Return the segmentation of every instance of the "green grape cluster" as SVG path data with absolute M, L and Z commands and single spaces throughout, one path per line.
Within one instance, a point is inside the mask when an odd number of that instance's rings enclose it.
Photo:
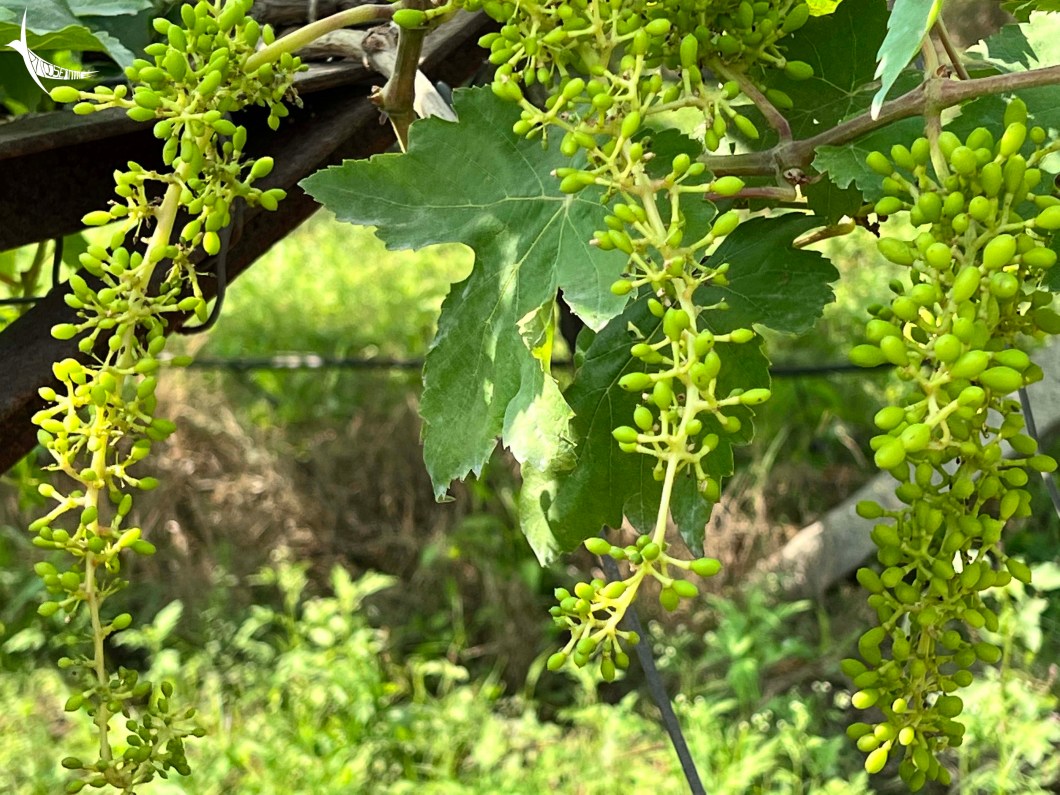
M 725 433 L 737 440 L 751 407 L 770 399 L 770 389 L 719 388 L 719 378 L 727 378 L 726 354 L 735 346 L 759 340 L 750 328 L 714 334 L 725 323 L 708 323 L 707 313 L 726 310 L 724 301 L 709 307 L 697 306 L 696 291 L 705 285 L 726 286 L 728 265 L 709 256 L 738 226 L 742 215 L 731 208 L 719 213 L 714 204 L 740 197 L 746 186 L 739 177 L 712 175 L 698 159 L 700 146 L 659 156 L 653 116 L 693 108 L 704 117 L 704 148 L 714 152 L 724 136 L 761 137 L 752 120 L 739 111 L 753 101 L 771 112 L 791 106 L 790 97 L 764 87 L 766 69 L 780 69 L 796 80 L 813 76 L 809 64 L 785 59 L 780 40 L 806 23 L 810 12 L 804 0 L 634 1 L 599 0 L 508 2 L 501 0 L 455 0 L 426 11 L 394 15 L 398 25 L 418 27 L 457 8 L 481 9 L 503 26 L 480 41 L 497 67 L 492 90 L 523 110 L 513 130 L 522 136 L 554 140 L 572 165 L 555 170 L 561 192 L 573 195 L 591 187 L 602 192 L 610 213 L 590 243 L 604 250 L 618 250 L 628 258 L 623 277 L 611 286 L 615 295 L 637 295 L 661 322 L 652 331 L 638 331 L 630 352 L 639 369 L 622 377 L 620 386 L 642 397 L 629 424 L 613 429 L 620 450 L 657 459 L 653 472 L 663 487 L 655 528 L 643 543 L 661 556 L 648 560 L 629 557 L 630 575 L 620 583 L 580 583 L 581 594 L 561 592 L 554 616 L 573 633 L 567 647 L 549 660 L 552 669 L 571 659 L 579 665 L 599 657 L 605 678 L 624 660 L 617 625 L 647 574 L 660 578 L 667 604 L 689 587 L 671 586 L 667 568 L 685 568 L 665 552 L 666 519 L 677 476 L 693 476 L 703 497 L 716 502 L 721 488 L 709 460 Z
M 105 639 L 131 625 L 129 613 L 104 619 L 104 601 L 127 584 L 121 577 L 122 552 L 151 555 L 156 548 L 126 521 L 133 506 L 133 492 L 157 488 L 157 479 L 137 473 L 138 465 L 176 426 L 156 415 L 155 393 L 169 314 L 191 312 L 205 320 L 206 306 L 191 257 L 198 248 L 215 255 L 220 249 L 219 231 L 230 222 L 232 203 L 239 199 L 271 211 L 285 195 L 281 189 L 261 190 L 252 184 L 272 171 L 272 158 L 244 159 L 247 131 L 227 116 L 249 105 L 267 106 L 272 128 L 287 112 L 282 102 L 292 97 L 292 80 L 301 63 L 289 54 L 250 71 L 246 66 L 259 41 L 272 42 L 273 32 L 247 16 L 251 0 L 203 1 L 180 8 L 183 26 L 157 19 L 153 28 L 167 40 L 145 48 L 154 61 L 138 60 L 126 71 L 133 85 L 82 91 L 67 86 L 52 90 L 53 100 L 74 104 L 76 114 L 117 106 L 137 121 L 154 121 L 154 135 L 163 141 L 164 173 L 133 164 L 115 174 L 115 199 L 109 208 L 88 213 L 83 220 L 88 226 L 115 225 L 107 245 L 91 245 L 79 259 L 86 275 L 73 274 L 65 301 L 77 313 L 77 322 L 56 325 L 51 332 L 58 339 L 76 339 L 87 361 L 64 359 L 53 366 L 56 385 L 39 390 L 46 405 L 34 415 L 39 441 L 55 459 L 50 469 L 63 473 L 73 484 L 69 491 L 44 483 L 39 490 L 54 506 L 30 526 L 37 547 L 65 552 L 73 561 L 66 572 L 42 561 L 36 568 L 51 598 L 38 608 L 44 617 L 60 613 L 73 620 L 83 606 L 88 615 L 87 651 L 60 659 L 79 688 L 65 706 L 88 713 L 98 729 L 99 755 L 95 761 L 67 758 L 63 765 L 83 774 L 67 791 L 109 785 L 126 791 L 170 770 L 187 774 L 183 740 L 202 733 L 193 723 L 194 709 L 170 710 L 171 684 L 157 688 L 128 670 L 106 671 Z M 128 732 L 120 742 L 111 739 L 110 717 L 123 714 Z M 167 269 L 160 285 L 151 283 L 159 266 Z M 138 251 L 132 239 L 143 231 L 146 245 Z M 159 185 L 164 193 L 160 204 L 155 198 Z
M 577 583 L 572 591 L 559 587 L 554 593 L 559 604 L 549 609 L 556 623 L 570 632 L 571 637 L 564 648 L 550 656 L 547 662 L 548 669 L 554 671 L 563 667 L 569 659 L 578 667 L 583 667 L 593 660 L 599 659 L 600 674 L 605 681 L 613 681 L 618 671 L 628 668 L 629 658 L 620 643 L 636 645 L 640 639 L 635 631 L 619 629 L 619 624 L 633 600 L 642 581 L 649 575 L 661 584 L 660 602 L 667 611 L 675 611 L 681 598 L 694 598 L 698 593 L 698 587 L 684 576 L 690 572 L 702 577 L 715 576 L 721 569 L 720 563 L 710 557 L 689 561 L 669 556 L 666 541 L 655 542 L 650 535 L 642 534 L 630 545 L 624 547 L 613 545 L 605 539 L 596 537 L 585 540 L 585 547 L 593 554 L 629 562 L 631 571 L 629 578 L 606 583 L 600 579 Z
M 811 77 L 813 68 L 804 62 L 787 61 L 777 43 L 786 35 L 802 27 L 810 16 L 805 0 L 750 0 L 635 2 L 593 0 L 520 3 L 470 1 L 462 4 L 473 11 L 479 7 L 504 26 L 499 32 L 487 34 L 480 43 L 491 50 L 490 60 L 498 67 L 493 87 L 500 96 L 520 100 L 524 89 L 540 84 L 552 90 L 543 110 L 526 103 L 518 131 L 530 135 L 555 125 L 567 130 L 563 146 L 570 150 L 594 150 L 593 136 L 606 135 L 617 143 L 621 126 L 636 112 L 642 117 L 672 109 L 695 107 L 703 111 L 707 124 L 704 143 L 713 152 L 732 126 L 747 138 L 758 139 L 759 132 L 749 118 L 739 112 L 733 101 L 749 86 L 764 93 L 777 107 L 790 108 L 793 101 L 783 92 L 765 87 L 762 77 L 765 68 L 781 69 L 796 80 Z
M 900 774 L 914 792 L 931 779 L 947 784 L 950 776 L 938 760 L 939 752 L 962 742 L 964 727 L 957 719 L 964 705 L 957 691 L 971 683 L 974 664 L 998 662 L 1002 650 L 975 637 L 978 629 L 998 630 L 998 617 L 982 600 L 983 591 L 1015 578 L 1029 583 L 1029 567 L 1001 550 L 1002 531 L 1010 521 L 1030 514 L 1029 472 L 1054 472 L 1058 462 L 1037 450 L 1036 440 L 1024 433 L 1024 419 L 1013 393 L 1044 376 L 1025 351 L 1027 342 L 1060 332 L 1060 316 L 1051 307 L 1052 295 L 1041 283 L 1058 258 L 1050 243 L 1060 224 L 1060 201 L 1039 168 L 1044 157 L 1060 148 L 1039 126 L 1028 130 L 1026 107 L 1017 98 L 1007 106 L 1004 132 L 996 138 L 987 128 L 976 129 L 963 141 L 948 131 L 939 136 L 935 150 L 926 138 L 867 157 L 869 167 L 884 177 L 885 196 L 874 207 L 880 216 L 904 212 L 918 231 L 913 241 L 884 236 L 878 248 L 888 260 L 908 268 L 908 277 L 891 284 L 895 295 L 889 306 L 877 306 L 866 328 L 868 342 L 853 349 L 851 359 L 862 366 L 893 364 L 906 387 L 900 400 L 878 411 L 874 421 L 881 433 L 872 439 L 876 465 L 895 476 L 901 508 L 890 511 L 871 501 L 857 505 L 860 516 L 881 520 L 871 531 L 883 572 L 863 567 L 857 574 L 881 622 L 859 639 L 860 660 L 846 660 L 843 667 L 858 689 L 852 703 L 859 709 L 879 708 L 883 719 L 849 728 L 872 773 L 881 770 L 891 754 L 902 753 Z M 1015 453 L 1006 459 L 1004 444 Z

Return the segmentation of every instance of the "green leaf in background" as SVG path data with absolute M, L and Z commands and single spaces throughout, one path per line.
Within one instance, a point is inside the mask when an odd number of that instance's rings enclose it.
M 807 80 L 797 81 L 785 77 L 782 70 L 770 70 L 771 86 L 782 90 L 792 98 L 795 107 L 784 113 L 796 138 L 810 137 L 867 108 L 871 101 L 878 51 L 885 37 L 888 16 L 886 0 L 846 0 L 830 15 L 810 19 L 804 27 L 784 40 L 787 59 L 808 62 L 814 69 L 814 76 Z
M 132 15 L 153 8 L 152 0 L 68 0 L 69 9 L 78 17 L 87 16 L 117 16 Z
M 808 0 L 808 4 L 812 16 L 821 16 L 833 13 L 837 8 L 841 4 L 842 0 Z
M 104 52 L 123 67 L 130 65 L 136 56 L 116 38 L 103 31 L 89 29 L 66 0 L 36 0 L 28 4 L 22 0 L 0 0 L 0 43 L 21 39 L 22 13 L 26 13 L 27 46 L 35 52 L 66 50 L 82 52 Z M 143 9 L 144 0 L 106 0 L 101 3 L 84 2 L 72 4 L 83 12 L 97 15 L 134 14 Z
M 754 218 L 738 226 L 735 232 L 727 237 L 709 259 L 713 265 L 729 262 L 728 285 L 723 287 L 707 285 L 695 292 L 697 305 L 706 306 L 725 300 L 729 310 L 710 315 L 720 324 L 721 332 L 757 324 L 779 331 L 796 333 L 808 330 L 820 315 L 824 306 L 835 299 L 830 283 L 838 279 L 839 273 L 827 259 L 817 252 L 793 248 L 793 241 L 802 234 L 821 223 L 815 216 L 793 213 L 771 218 Z
M 378 236 L 392 249 L 419 248 L 438 242 L 463 242 L 476 251 L 476 263 L 470 277 L 453 287 L 444 303 L 436 338 L 425 364 L 421 410 L 424 420 L 424 458 L 440 500 L 451 481 L 482 470 L 502 432 L 517 459 L 545 472 L 564 459 L 567 421 L 552 380 L 530 350 L 539 345 L 540 312 L 553 304 L 558 288 L 571 308 L 592 328 L 600 328 L 625 303 L 607 289 L 622 271 L 624 256 L 588 245 L 594 230 L 601 228 L 604 211 L 593 193 L 561 195 L 548 172 L 569 162 L 555 148 L 543 149 L 540 142 L 521 139 L 510 130 L 519 116 L 518 108 L 496 98 L 487 88 L 456 92 L 455 105 L 460 124 L 428 118 L 413 125 L 408 153 L 377 156 L 368 161 L 350 161 L 308 177 L 301 185 L 342 220 L 378 227 Z
M 888 23 L 888 31 L 878 53 L 879 63 L 875 76 L 881 78 L 881 87 L 873 99 L 871 107 L 872 117 L 876 118 L 888 93 L 902 72 L 919 50 L 928 32 L 936 20 L 943 0 L 895 0 Z
M 1006 0 L 1000 4 L 1003 9 L 1020 21 L 1027 21 L 1031 14 L 1036 11 L 1047 12 L 1055 12 L 1060 11 L 1060 0 Z
M 618 425 L 628 424 L 640 396 L 619 388 L 617 381 L 626 373 L 640 370 L 642 363 L 630 356 L 634 327 L 648 338 L 661 336 L 661 321 L 649 313 L 644 295 L 598 333 L 586 351 L 583 363 L 565 396 L 576 414 L 572 426 L 576 443 L 577 467 L 556 480 L 548 517 L 560 547 L 570 550 L 604 526 L 619 527 L 624 516 L 638 529 L 649 532 L 655 524 L 661 496 L 661 484 L 652 476 L 655 460 L 644 455 L 622 453 L 610 432 Z M 717 388 L 722 395 L 737 387 L 745 388 L 769 386 L 768 362 L 757 343 L 717 345 L 724 364 Z M 699 494 L 691 477 L 679 477 L 671 506 L 672 516 L 688 546 L 697 554 L 702 548 L 704 527 L 713 505 Z M 718 433 L 722 443 L 705 460 L 705 469 L 719 480 L 732 474 L 732 443 L 745 444 L 753 435 L 752 411 L 742 406 L 730 410 L 744 425 L 736 437 Z M 703 316 L 707 326 L 717 331 L 731 327 L 723 311 L 711 311 Z M 713 418 L 704 414 L 704 434 L 721 430 Z

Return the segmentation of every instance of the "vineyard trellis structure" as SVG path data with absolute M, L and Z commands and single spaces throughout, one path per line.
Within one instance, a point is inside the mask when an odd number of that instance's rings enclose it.
M 0 172 L 4 174 L 0 194 L 0 251 L 74 234 L 83 228 L 82 217 L 112 198 L 114 171 L 133 159 L 148 168 L 162 165 L 160 149 L 150 127 L 131 120 L 119 109 L 81 116 L 59 111 L 22 117 L 0 127 Z M 380 75 L 355 59 L 315 63 L 295 81 L 302 104 L 276 132 L 267 127 L 265 113 L 248 112 L 238 121 L 248 127 L 252 155 L 268 153 L 275 157 L 276 167 L 262 185 L 286 189 L 288 196 L 276 212 L 268 213 L 258 207 L 246 209 L 240 229 L 234 229 L 224 266 L 229 281 L 241 275 L 267 250 L 308 218 L 320 206 L 296 184 L 305 177 L 345 159 L 365 158 L 394 146 L 392 127 L 384 123 L 370 95 L 380 81 Z M 63 300 L 70 287 L 60 284 L 0 333 L 0 472 L 7 470 L 36 445 L 36 428 L 29 419 L 43 404 L 37 390 L 53 382 L 52 363 L 68 357 L 86 360 L 74 340 L 56 340 L 49 332 L 54 325 L 73 321 L 76 313 Z M 427 38 L 421 70 L 433 80 L 459 86 L 476 73 L 488 54 L 475 43 L 492 23 L 483 15 L 462 15 Z M 296 22 L 286 4 L 266 5 L 263 21 L 281 25 Z M 206 275 L 201 283 L 207 299 L 215 296 L 218 282 Z M 203 256 L 198 267 L 203 274 L 214 273 L 214 259 Z M 186 316 L 175 318 L 168 333 L 179 331 Z

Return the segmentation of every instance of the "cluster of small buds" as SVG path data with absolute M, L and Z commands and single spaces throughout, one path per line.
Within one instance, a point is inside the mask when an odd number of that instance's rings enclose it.
M 170 313 L 193 313 L 204 320 L 208 311 L 191 259 L 196 250 L 219 254 L 221 229 L 231 222 L 232 203 L 238 200 L 273 211 L 285 193 L 280 189 L 261 190 L 253 184 L 273 171 L 272 158 L 243 159 L 247 131 L 228 117 L 248 105 L 266 106 L 273 129 L 285 114 L 299 60 L 287 53 L 252 70 L 247 65 L 259 42 L 271 43 L 274 33 L 247 16 L 252 0 L 202 0 L 181 6 L 182 25 L 155 19 L 154 30 L 166 40 L 147 45 L 146 54 L 154 60 L 137 59 L 125 72 L 134 86 L 99 87 L 88 92 L 64 85 L 51 91 L 56 102 L 73 103 L 78 115 L 117 106 L 137 121 L 153 123 L 168 172 L 152 171 L 134 163 L 115 173 L 115 198 L 108 209 L 88 213 L 82 220 L 87 226 L 115 226 L 107 245 L 92 244 L 79 258 L 83 271 L 71 276 L 66 302 L 77 314 L 77 322 L 58 324 L 51 331 L 56 339 L 75 340 L 86 361 L 63 359 L 52 368 L 57 384 L 40 389 L 45 405 L 32 419 L 39 426 L 38 440 L 55 461 L 50 467 L 74 482 L 67 492 L 46 483 L 39 490 L 54 506 L 30 526 L 37 547 L 66 553 L 72 562 L 67 571 L 43 561 L 36 568 L 51 598 L 38 608 L 43 617 L 87 609 L 89 630 L 90 655 L 63 657 L 61 666 L 70 670 L 79 690 L 67 702 L 68 711 L 84 711 L 98 727 L 99 755 L 94 761 L 68 757 L 63 766 L 82 773 L 66 790 L 110 786 L 127 791 L 171 770 L 186 775 L 185 738 L 200 735 L 192 710 L 170 711 L 171 684 L 157 688 L 126 669 L 107 674 L 103 640 L 131 625 L 130 613 L 104 618 L 104 601 L 127 584 L 120 576 L 123 552 L 150 555 L 156 550 L 137 527 L 126 527 L 135 492 L 155 489 L 159 481 L 135 471 L 154 445 L 175 431 L 174 423 L 155 416 L 158 376 Z M 111 742 L 110 717 L 123 714 L 129 734 L 123 743 Z M 151 277 L 161 266 L 169 268 L 159 287 Z M 147 230 L 143 251 L 132 238 Z M 165 192 L 161 203 L 154 199 L 157 185 Z M 176 229 L 179 212 L 185 217 L 184 227 Z
M 585 540 L 585 547 L 593 554 L 627 562 L 630 574 L 624 579 L 606 583 L 600 579 L 577 583 L 572 591 L 559 587 L 555 593 L 558 604 L 549 610 L 555 622 L 570 633 L 570 638 L 564 649 L 551 655 L 547 662 L 548 670 L 560 670 L 570 659 L 578 668 L 598 659 L 601 676 L 605 681 L 613 681 L 617 671 L 628 668 L 629 657 L 621 645 L 634 646 L 640 641 L 635 631 L 621 629 L 619 625 L 646 576 L 652 577 L 661 584 L 660 603 L 668 611 L 674 611 L 682 598 L 690 599 L 698 595 L 698 587 L 684 576 L 690 572 L 701 577 L 712 577 L 720 571 L 721 563 L 713 558 L 700 558 L 690 561 L 669 556 L 666 541 L 654 541 L 650 535 L 640 535 L 633 544 L 624 547 L 613 545 L 604 538 L 596 537 Z

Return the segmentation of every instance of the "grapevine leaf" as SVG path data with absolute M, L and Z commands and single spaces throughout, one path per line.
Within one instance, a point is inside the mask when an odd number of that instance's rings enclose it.
M 78 16 L 116 16 L 133 15 L 153 7 L 152 0 L 69 0 L 69 5 L 74 14 Z
M 623 269 L 622 254 L 602 252 L 588 244 L 594 230 L 602 227 L 603 209 L 592 192 L 569 196 L 559 194 L 548 172 L 570 163 L 555 149 L 543 149 L 540 143 L 519 138 L 510 129 L 519 116 L 518 108 L 498 100 L 488 89 L 457 91 L 454 101 L 460 124 L 429 118 L 413 125 L 408 153 L 377 156 L 368 161 L 349 161 L 306 178 L 301 186 L 343 220 L 378 227 L 377 233 L 390 249 L 417 248 L 440 242 L 464 242 L 476 251 L 476 264 L 470 276 L 452 288 L 443 305 L 438 333 L 426 360 L 421 410 L 424 420 L 424 457 L 440 500 L 451 481 L 482 470 L 501 432 L 518 459 L 546 472 L 562 459 L 569 415 L 551 379 L 531 351 L 539 345 L 542 311 L 551 307 L 560 288 L 569 306 L 591 327 L 600 328 L 625 302 L 607 290 Z M 453 169 L 442 165 L 474 163 L 475 169 Z
M 923 133 L 923 121 L 917 117 L 898 121 L 885 126 L 842 146 L 819 146 L 812 166 L 819 171 L 828 174 L 830 179 L 840 188 L 846 188 L 853 184 L 861 191 L 867 201 L 876 201 L 883 196 L 882 177 L 867 166 L 866 157 L 871 150 L 888 152 L 894 143 L 907 143 Z
M 823 178 L 804 187 L 803 192 L 807 199 L 808 205 L 815 215 L 824 221 L 831 224 L 837 223 L 845 216 L 853 217 L 862 206 L 863 200 L 861 193 L 856 187 L 841 188 L 834 184 L 826 174 Z
M 814 69 L 813 77 L 800 81 L 791 80 L 780 70 L 770 70 L 772 86 L 785 92 L 794 101 L 794 108 L 784 113 L 796 138 L 805 138 L 832 127 L 839 122 L 864 110 L 870 104 L 877 52 L 885 37 L 888 16 L 886 0 L 847 0 L 830 15 L 810 19 L 802 28 L 784 40 L 786 59 L 808 62 Z M 835 46 L 841 40 L 843 47 Z
M 617 383 L 623 374 L 640 370 L 642 363 L 632 358 L 629 350 L 634 338 L 634 328 L 648 338 L 661 336 L 661 322 L 648 311 L 644 295 L 598 333 L 586 351 L 584 360 L 565 396 L 576 414 L 571 426 L 577 443 L 577 467 L 557 481 L 548 517 L 557 540 L 564 549 L 572 549 L 603 526 L 618 527 L 624 515 L 640 531 L 650 530 L 655 524 L 661 497 L 661 484 L 652 476 L 656 461 L 645 455 L 621 453 L 611 433 L 615 427 L 629 423 L 640 396 L 621 389 Z M 745 389 L 769 385 L 768 362 L 756 343 L 741 345 L 723 343 L 718 346 L 724 365 L 719 377 L 719 391 L 724 394 L 738 387 Z M 702 547 L 704 528 L 712 506 L 692 485 L 690 494 L 683 474 L 675 485 L 672 515 L 685 541 L 697 553 Z M 732 445 L 748 443 L 753 433 L 752 412 L 742 405 L 726 412 L 741 419 L 742 427 L 736 435 L 724 435 L 711 415 L 704 415 L 704 433 L 719 433 L 719 447 L 704 460 L 707 471 L 719 480 L 732 474 Z M 732 325 L 719 319 L 727 313 L 719 310 L 700 317 L 717 330 Z
M 795 249 L 792 244 L 797 237 L 821 222 L 812 215 L 787 214 L 774 218 L 754 218 L 738 226 L 735 232 L 727 237 L 711 257 L 711 264 L 729 263 L 726 286 L 705 285 L 696 292 L 696 300 L 699 305 L 707 306 L 725 300 L 730 310 L 716 315 L 725 330 L 759 324 L 778 331 L 797 332 L 808 330 L 820 315 L 823 307 L 835 298 L 830 283 L 838 278 L 838 272 L 828 260 L 817 252 Z
M 901 73 L 919 50 L 930 29 L 935 24 L 943 0 L 896 0 L 888 20 L 888 31 L 878 53 L 879 62 L 875 76 L 881 79 L 881 87 L 874 97 L 871 106 L 872 117 L 876 118 L 888 93 Z

